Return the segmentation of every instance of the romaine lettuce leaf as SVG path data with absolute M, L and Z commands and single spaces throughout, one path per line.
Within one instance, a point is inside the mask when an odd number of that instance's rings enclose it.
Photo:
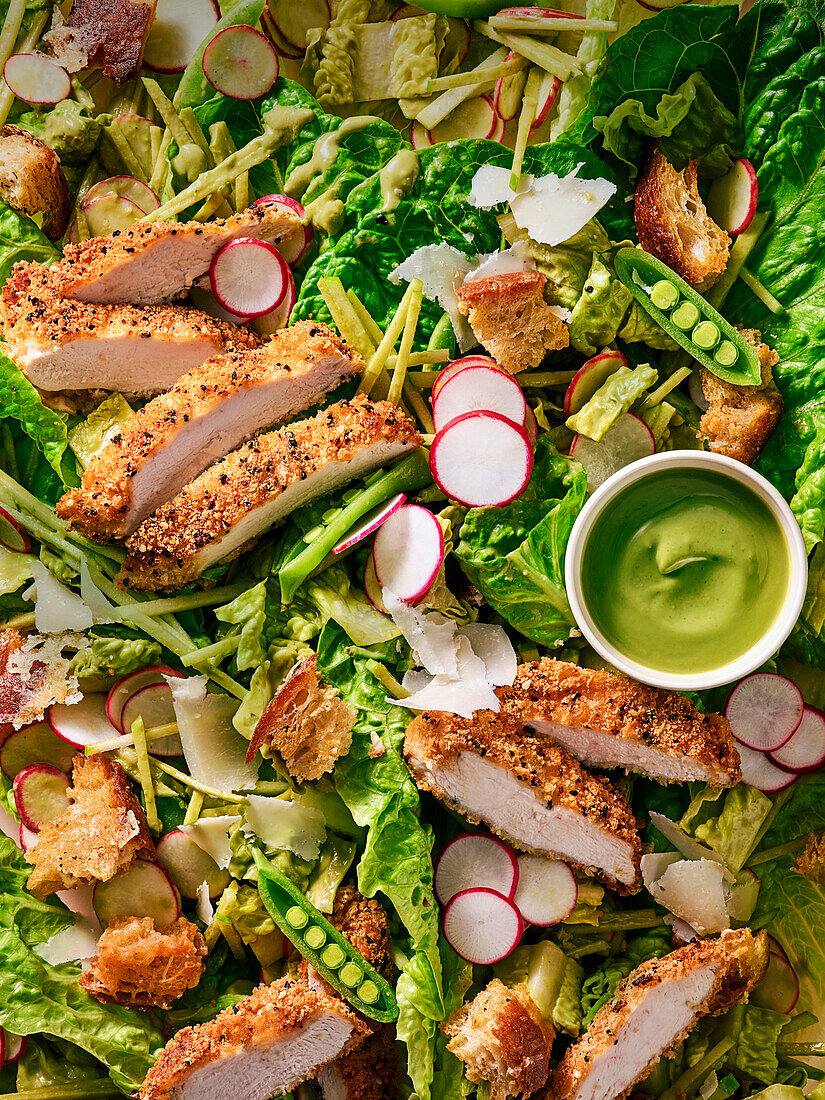
M 62 493 L 64 485 L 61 466 L 67 443 L 66 416 L 45 407 L 36 389 L 9 358 L 0 350 L 0 443 L 0 466 L 26 488 L 51 503 Z

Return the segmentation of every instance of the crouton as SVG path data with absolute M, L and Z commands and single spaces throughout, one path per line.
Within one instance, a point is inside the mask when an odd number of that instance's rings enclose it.
M 157 929 L 152 917 L 115 917 L 98 942 L 98 954 L 92 960 L 89 968 L 79 979 L 81 985 L 100 1002 L 142 1007 L 167 1007 L 199 982 L 204 970 L 207 950 L 204 938 L 196 926 L 184 918 L 180 918 L 166 929 Z
M 692 159 L 682 171 L 677 172 L 655 143 L 635 190 L 635 220 L 639 242 L 643 248 L 666 264 L 690 284 L 708 286 L 725 270 L 729 258 L 730 238 L 709 216 L 698 192 L 696 162 Z
M 56 890 L 111 879 L 131 866 L 137 858 L 155 859 L 155 848 L 142 808 L 132 792 L 126 774 L 120 765 L 99 753 L 88 757 L 78 754 L 73 760 L 73 786 L 69 793 L 69 808 L 41 827 L 36 844 L 25 853 L 25 859 L 35 867 L 28 880 L 28 889 L 38 897 L 45 897 Z
M 460 312 L 467 316 L 475 336 L 503 368 L 511 374 L 539 365 L 547 352 L 565 348 L 570 344 L 567 327 L 555 308 L 546 303 L 543 294 L 546 278 L 544 274 L 534 271 L 498 275 L 466 283 L 456 291 Z
M 754 462 L 779 422 L 784 411 L 784 403 L 773 381 L 771 369 L 780 359 L 775 351 L 762 342 L 759 330 L 743 329 L 742 333 L 755 348 L 762 370 L 762 380 L 759 386 L 738 386 L 721 380 L 705 368 L 701 370 L 702 391 L 709 407 L 700 420 L 700 436 L 708 441 L 710 450 L 749 465 Z
M 825 886 L 825 834 L 811 832 L 807 838 L 804 851 L 799 854 L 793 864 L 793 869 L 817 885 Z
M 247 755 L 249 762 L 264 744 L 281 756 L 289 774 L 300 781 L 315 780 L 333 769 L 335 762 L 349 751 L 356 714 L 354 708 L 340 698 L 332 688 L 322 682 L 317 672 L 317 660 L 314 654 L 293 667 L 264 711 L 255 729 Z
M 70 191 L 57 156 L 49 146 L 23 129 L 13 125 L 4 125 L 0 131 L 0 199 L 19 213 L 31 217 L 42 214 L 42 228 L 47 237 L 54 241 L 62 237 L 67 227 L 70 213 Z
M 96 64 L 102 65 L 104 75 L 120 85 L 136 74 L 140 68 L 146 39 L 155 16 L 156 0 L 75 0 L 65 25 L 59 25 L 45 36 L 57 60 L 72 72 Z
M 493 979 L 473 1000 L 451 1015 L 440 1027 L 449 1038 L 447 1048 L 465 1064 L 467 1079 L 474 1083 L 488 1082 L 490 1086 L 490 1100 L 502 1100 L 515 1095 L 528 1097 L 546 1083 L 549 1071 L 549 1056 L 554 1036 L 553 1027 L 542 1018 L 526 987 L 520 984 L 511 990 L 497 979 Z
M 0 726 L 7 726 L 15 729 L 43 719 L 46 709 L 54 703 L 75 702 L 80 698 L 77 679 L 71 674 L 69 661 L 61 653 L 67 638 L 59 635 L 31 635 L 26 639 L 15 630 L 7 630 L 0 634 Z

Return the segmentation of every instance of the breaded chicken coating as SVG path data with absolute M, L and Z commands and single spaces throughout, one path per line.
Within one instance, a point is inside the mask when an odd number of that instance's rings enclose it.
M 111 879 L 131 866 L 137 858 L 155 859 L 155 848 L 142 808 L 133 793 L 123 767 L 101 754 L 86 756 L 79 754 L 73 760 L 73 786 L 68 792 L 69 806 L 63 813 L 42 825 L 35 845 L 26 851 L 25 859 L 34 866 L 27 885 L 32 894 L 42 898 L 57 890 Z
M 207 949 L 205 941 L 197 926 L 181 916 L 168 928 L 158 929 L 151 917 L 140 918 L 128 916 L 114 918 L 98 942 L 98 953 L 79 979 L 80 985 L 99 1001 L 137 1007 L 167 1007 L 199 982 L 204 971 Z
M 328 685 L 323 683 L 317 671 L 317 658 L 315 654 L 293 667 L 278 689 L 257 723 L 247 754 L 248 763 L 264 745 L 280 756 L 289 774 L 300 781 L 315 780 L 333 769 L 337 760 L 349 751 L 357 712 Z
M 0 633 L 0 730 L 5 726 L 15 729 L 42 720 L 48 707 L 55 703 L 73 702 L 77 698 L 78 682 L 70 672 L 70 662 L 62 655 L 63 637 L 51 635 L 23 637 L 17 630 L 9 629 Z
M 584 668 L 549 658 L 519 666 L 513 685 L 496 691 L 502 703 L 502 713 L 556 742 L 587 766 L 598 768 L 621 768 L 646 775 L 661 782 L 700 781 L 716 787 L 733 786 L 741 777 L 738 754 L 728 721 L 720 715 L 699 712 L 690 700 L 676 692 L 651 688 L 623 675 Z

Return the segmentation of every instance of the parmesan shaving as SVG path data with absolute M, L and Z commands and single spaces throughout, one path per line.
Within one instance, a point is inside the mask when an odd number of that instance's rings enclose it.
M 121 618 L 118 607 L 112 604 L 94 582 L 88 567 L 85 557 L 81 557 L 80 566 L 80 584 L 81 598 L 92 613 L 95 625 L 119 622 Z
M 305 860 L 316 860 L 326 837 L 326 824 L 324 815 L 318 810 L 302 804 L 298 799 L 292 801 L 260 795 L 248 795 L 246 801 L 244 834 L 257 836 L 266 846 L 282 850 L 286 849 Z
M 23 599 L 35 600 L 35 628 L 42 633 L 57 633 L 67 631 L 82 631 L 94 625 L 94 617 L 92 611 L 83 599 L 57 580 L 51 572 L 39 560 L 32 560 L 31 565 L 34 583 L 23 592 Z
M 46 942 L 34 946 L 33 950 L 38 956 L 51 965 L 89 960 L 97 954 L 97 945 L 101 932 L 99 923 L 81 916 L 74 924 L 58 933 Z
M 460 349 L 464 351 L 473 346 L 476 340 L 467 321 L 459 311 L 456 290 L 464 281 L 474 265 L 474 261 L 457 249 L 445 243 L 419 247 L 389 274 L 389 280 L 396 284 L 402 281 L 410 282 L 416 278 L 421 280 L 425 297 L 432 301 L 436 301 L 449 316 Z
M 254 786 L 260 761 L 245 762 L 248 743 L 233 727 L 232 721 L 238 706 L 238 701 L 226 695 L 206 694 L 207 676 L 196 676 L 187 678 L 165 677 L 172 693 L 173 703 L 184 755 L 191 774 L 196 780 L 225 792 Z
M 214 909 L 211 903 L 208 884 L 205 880 L 197 889 L 197 904 L 196 909 L 199 919 L 208 927 L 211 923 L 214 916 Z
M 693 860 L 678 860 L 671 863 L 657 880 L 646 884 L 651 896 L 674 915 L 686 922 L 702 936 L 720 932 L 729 927 L 730 923 L 726 902 L 726 890 L 721 866 L 714 861 L 703 859 Z
M 526 241 L 517 241 L 507 249 L 495 253 L 475 257 L 480 263 L 468 273 L 465 279 L 465 283 L 495 276 L 532 271 L 536 270 L 536 265 L 534 259 L 528 254 Z
M 180 826 L 180 831 L 211 857 L 223 871 L 228 868 L 232 855 L 229 839 L 232 832 L 240 825 L 242 817 L 230 816 L 203 817 L 193 824 Z

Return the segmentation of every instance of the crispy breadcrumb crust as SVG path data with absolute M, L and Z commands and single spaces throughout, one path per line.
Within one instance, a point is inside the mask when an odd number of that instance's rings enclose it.
M 205 968 L 206 942 L 195 924 L 181 917 L 167 928 L 157 929 L 151 917 L 140 918 L 127 916 L 114 918 L 98 942 L 98 953 L 79 979 L 80 985 L 100 1002 L 142 1007 L 167 1007 L 199 982 Z
M 155 848 L 142 808 L 133 793 L 123 767 L 101 754 L 86 756 L 79 754 L 73 759 L 73 787 L 68 791 L 69 807 L 60 815 L 42 825 L 35 845 L 26 851 L 24 858 L 35 867 L 28 880 L 28 888 L 35 896 L 44 897 L 59 889 L 108 880 L 131 867 L 137 858 L 155 859 Z
M 213 465 L 172 500 L 158 509 L 127 542 L 129 553 L 118 579 L 129 587 L 152 590 L 180 586 L 196 578 L 203 567 L 199 563 L 200 552 L 211 543 L 218 542 L 251 511 L 277 499 L 288 488 L 321 471 L 325 466 L 349 463 L 363 452 L 380 444 L 397 444 L 399 455 L 420 445 L 421 439 L 411 421 L 395 406 L 383 401 L 375 403 L 359 394 L 350 401 L 336 403 L 312 417 L 258 437 Z
M 90 538 L 100 541 L 121 537 L 131 501 L 131 486 L 136 473 L 175 436 L 182 426 L 215 410 L 223 401 L 244 390 L 268 383 L 311 375 L 315 361 L 329 357 L 340 358 L 342 366 L 341 380 L 363 370 L 363 360 L 325 325 L 304 321 L 278 332 L 262 349 L 213 355 L 199 367 L 182 376 L 168 392 L 155 398 L 130 418 L 102 451 L 93 457 L 82 478 L 81 486 L 66 493 L 57 503 L 56 513 Z M 150 307 L 176 314 L 181 307 Z M 101 309 L 111 308 L 72 303 L 82 308 Z M 274 408 L 271 422 L 280 418 Z M 252 425 L 249 435 L 263 425 Z M 290 408 L 290 416 L 299 410 Z
M 317 658 L 315 654 L 293 667 L 265 709 L 255 728 L 246 757 L 249 763 L 264 744 L 279 755 L 290 775 L 300 781 L 315 780 L 333 769 L 337 760 L 349 751 L 357 712 L 328 685 L 324 684 L 317 672 Z
M 73 702 L 78 690 L 77 680 L 70 672 L 70 662 L 61 654 L 62 642 L 60 636 L 31 636 L 26 640 L 17 630 L 9 629 L 0 633 L 0 733 L 5 725 L 13 730 L 43 719 L 46 709 L 54 703 Z
M 710 450 L 750 465 L 754 462 L 777 426 L 784 412 L 784 402 L 773 381 L 772 368 L 779 360 L 778 354 L 762 341 L 759 331 L 754 329 L 742 329 L 742 334 L 755 349 L 763 373 L 760 386 L 739 386 L 723 381 L 705 368 L 700 369 L 703 395 L 708 403 L 708 409 L 700 419 L 699 436 L 707 440 Z
M 817 885 L 825 886 L 825 834 L 811 832 L 807 837 L 804 851 L 797 856 L 793 864 L 793 869 Z
M 658 144 L 654 144 L 636 187 L 635 196 L 635 220 L 640 246 L 665 263 L 690 284 L 708 286 L 725 270 L 729 258 L 730 238 L 708 215 L 698 190 L 696 161 L 690 160 L 683 171 L 676 171 L 660 150 Z
M 156 0 L 74 0 L 70 14 L 60 34 L 51 33 L 50 41 L 60 61 L 62 41 L 66 41 L 68 49 L 82 52 L 87 65 L 101 64 L 104 75 L 120 85 L 136 74 L 141 65 L 145 42 L 154 19 Z
M 727 719 L 717 714 L 699 712 L 690 700 L 679 693 L 649 687 L 622 675 L 602 670 L 591 670 L 547 657 L 518 667 L 514 685 L 497 690 L 503 713 L 523 724 L 538 719 L 573 726 L 582 726 L 628 740 L 636 740 L 648 747 L 670 755 L 688 757 L 715 772 L 720 786 L 732 786 L 741 779 L 739 756 Z
M 652 989 L 663 983 L 683 979 L 696 969 L 716 963 L 718 968 L 714 985 L 689 1026 L 666 1048 L 656 1052 L 648 1065 L 641 1067 L 634 1083 L 644 1078 L 655 1063 L 681 1043 L 699 1018 L 722 1013 L 745 998 L 764 976 L 768 960 L 768 940 L 764 930 L 754 935 L 749 929 L 727 930 L 717 939 L 697 940 L 659 959 L 651 959 L 633 970 L 617 989 L 612 999 L 597 1012 L 583 1036 L 569 1048 L 552 1074 L 549 1085 L 535 1100 L 572 1100 L 596 1059 L 615 1044 L 618 1032 L 626 1025 Z M 609 1100 L 619 1100 L 631 1091 L 632 1085 L 622 1093 L 617 1093 Z
M 350 1024 L 355 1033 L 345 1046 L 346 1051 L 360 1044 L 371 1031 L 366 1022 L 350 1010 L 340 998 L 328 995 L 323 989 L 311 989 L 305 980 L 284 977 L 269 986 L 261 985 L 249 996 L 219 1014 L 213 1020 L 180 1030 L 167 1044 L 154 1067 L 150 1070 L 139 1092 L 140 1100 L 172 1100 L 176 1089 L 192 1073 L 226 1055 L 236 1054 L 245 1047 L 263 1046 L 278 1040 L 287 1040 L 290 1032 L 307 1024 L 319 1013 L 335 1013 Z
M 474 1083 L 489 1082 L 491 1100 L 506 1100 L 510 1096 L 530 1096 L 547 1082 L 554 1029 L 541 1016 L 526 987 L 520 984 L 511 990 L 495 977 L 473 1000 L 465 1004 L 439 1026 L 449 1039 L 446 1047 L 464 1064 L 467 1078 Z
M 475 336 L 505 370 L 512 374 L 540 364 L 547 352 L 561 349 L 570 345 L 567 325 L 546 302 L 543 293 L 547 276 L 537 271 L 497 275 L 466 283 L 456 290 L 459 310 L 468 317 Z
M 325 1067 L 317 1078 L 324 1098 L 328 1096 L 327 1086 L 331 1095 L 337 1078 L 338 1090 L 335 1095 L 344 1097 L 348 1100 L 394 1100 L 398 1095 L 398 1051 L 394 1025 L 384 1025 L 352 1051 Z
M 42 228 L 44 233 L 50 240 L 55 241 L 62 237 L 68 224 L 71 202 L 70 192 L 57 155 L 46 143 L 19 127 L 8 124 L 0 128 L 0 198 L 16 211 L 28 216 L 43 214 Z
M 627 801 L 607 779 L 590 774 L 565 750 L 506 716 L 479 710 L 470 721 L 445 712 L 426 712 L 416 717 L 406 729 L 403 752 L 418 786 L 445 801 L 444 794 L 415 763 L 424 763 L 433 768 L 452 763 L 462 752 L 474 753 L 489 762 L 507 768 L 529 793 L 549 806 L 559 806 L 587 819 L 628 846 L 635 873 L 638 879 L 641 847 L 636 820 Z M 604 880 L 618 893 L 631 893 L 635 887 L 615 881 L 596 867 L 574 864 Z M 473 823 L 481 823 L 481 819 L 458 807 L 460 813 Z M 498 832 L 495 821 L 483 821 L 492 831 Z M 498 833 L 510 843 L 514 843 L 511 837 Z

